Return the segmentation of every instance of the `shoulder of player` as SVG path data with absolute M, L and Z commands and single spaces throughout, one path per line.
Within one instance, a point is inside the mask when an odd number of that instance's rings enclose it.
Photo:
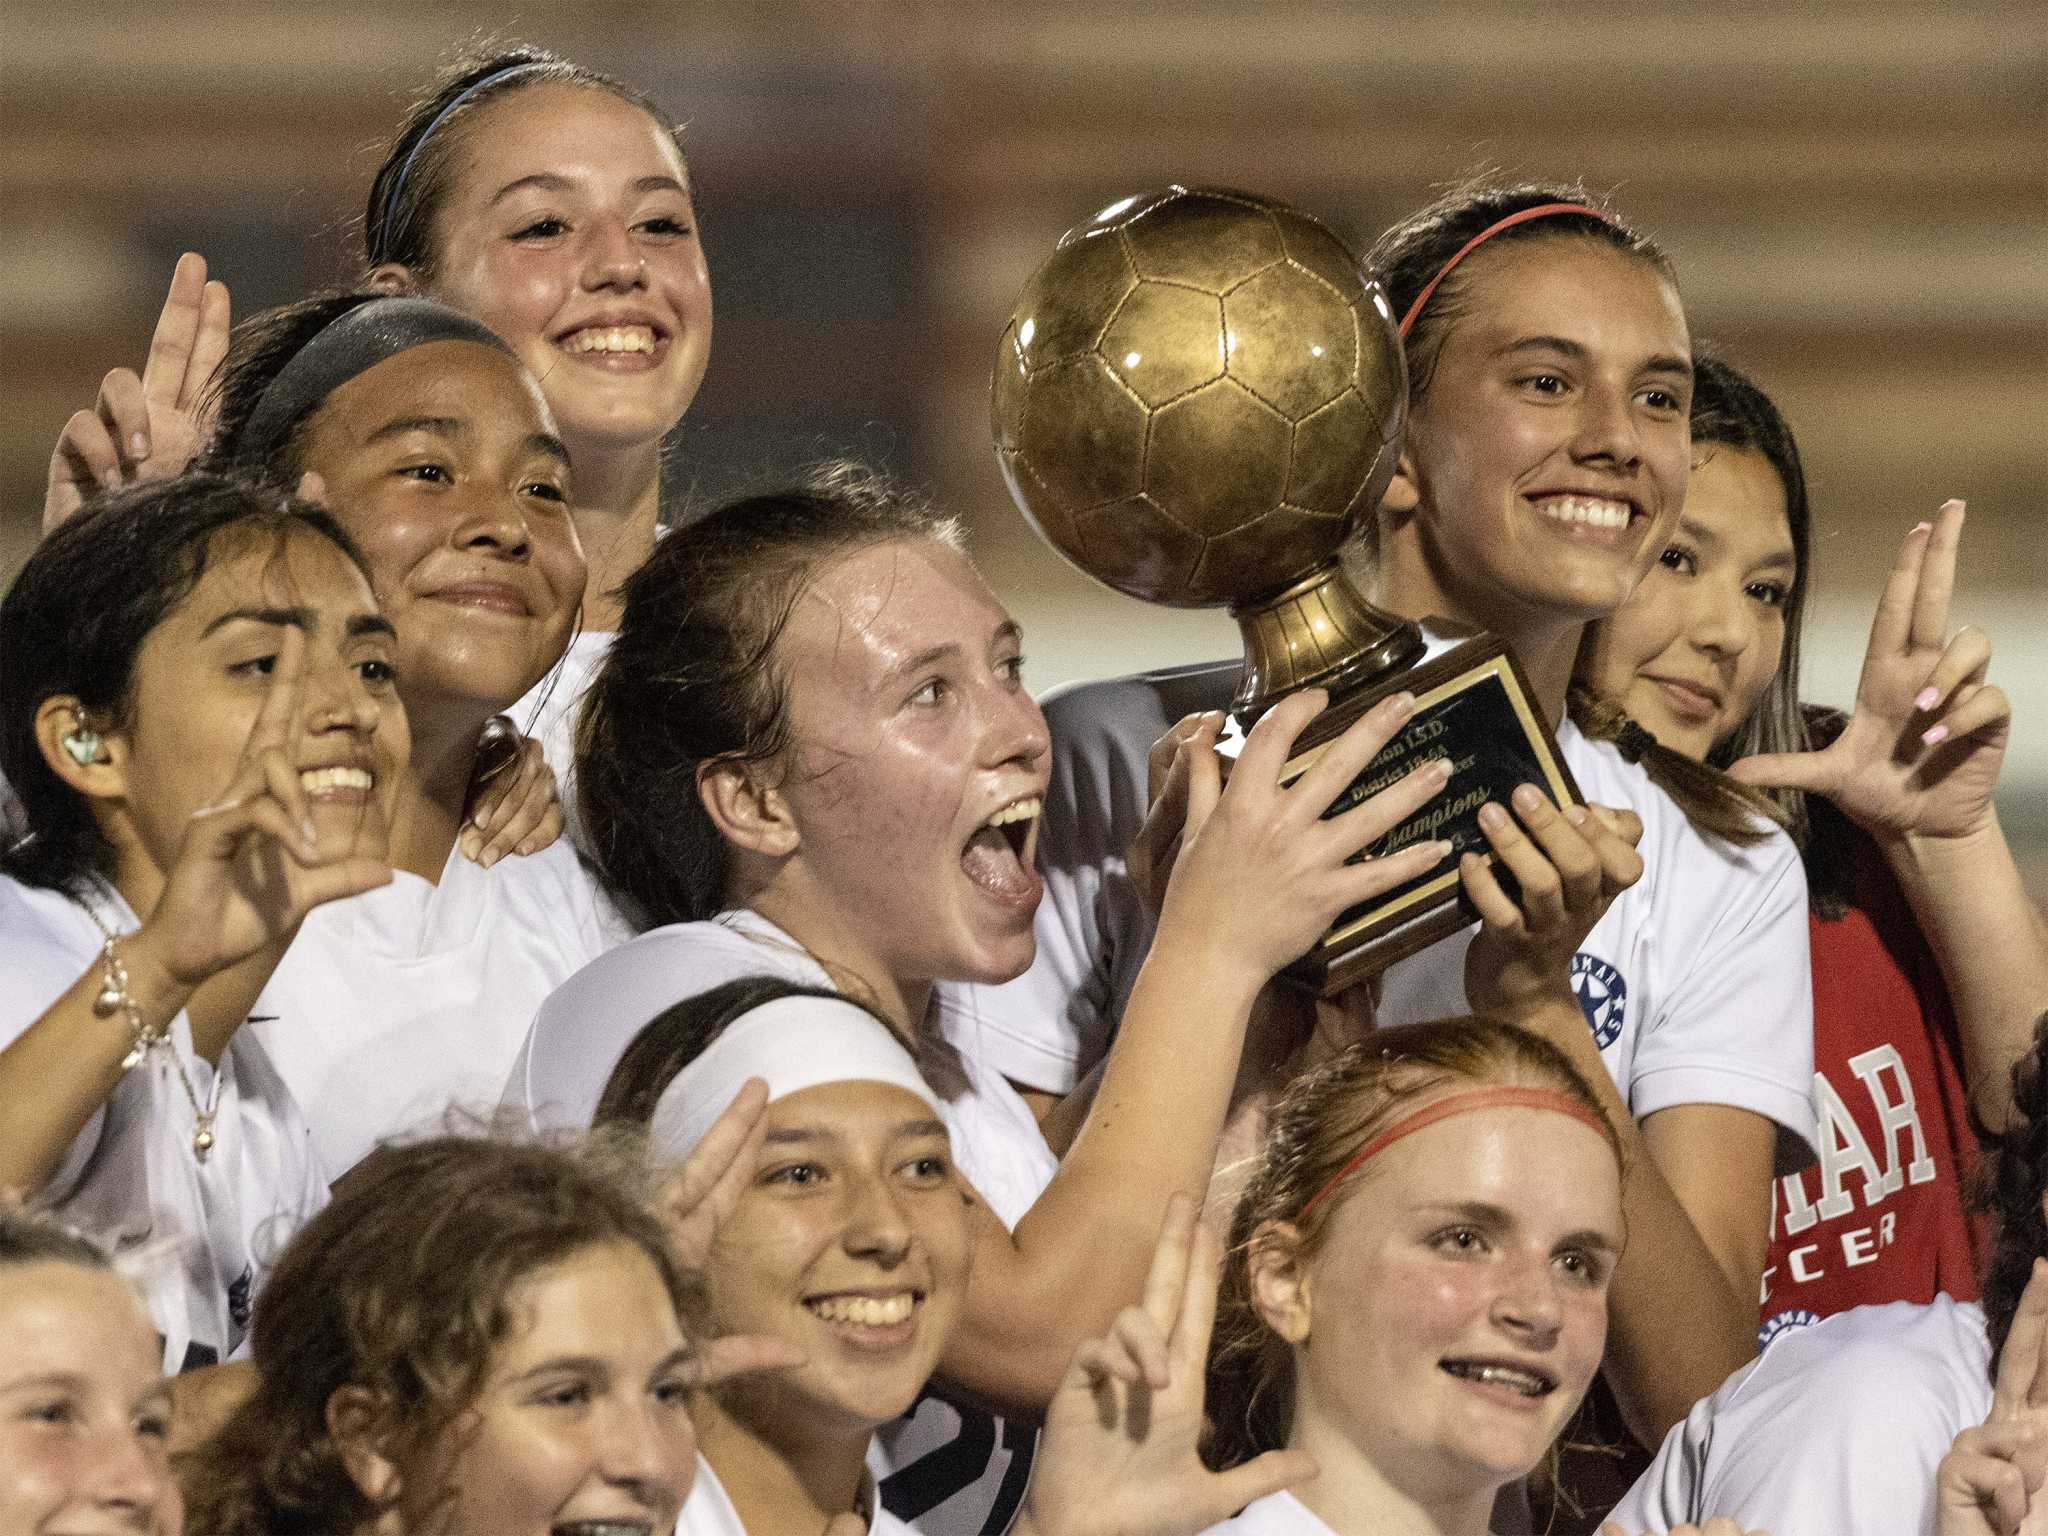
M 1857 1307 L 1789 1332 L 1773 1343 L 1743 1378 L 1730 1382 L 1731 1400 L 1792 1397 L 1802 1402 L 1827 1405 L 1837 1416 L 1848 1405 L 1867 1402 L 1882 1413 L 1902 1416 L 1922 1404 L 1928 1413 L 1952 1412 L 1958 1393 L 1972 1400 L 1959 1406 L 1982 1415 L 1974 1400 L 1979 1393 L 1989 1408 L 1989 1344 L 1982 1307 L 1940 1296 L 1928 1304 L 1903 1302 Z
M 1242 670 L 1241 661 L 1228 659 L 1111 678 L 1086 680 L 1060 685 L 1048 691 L 1040 700 L 1057 752 L 1085 754 L 1110 747 L 1137 745 L 1140 759 L 1165 728 L 1189 713 L 1228 707 Z

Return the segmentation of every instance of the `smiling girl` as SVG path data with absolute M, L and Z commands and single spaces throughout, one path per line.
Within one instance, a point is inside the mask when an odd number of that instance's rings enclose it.
M 659 1223 L 624 1179 L 555 1149 L 446 1137 L 376 1152 L 338 1188 L 336 1201 L 287 1249 L 257 1306 L 253 1340 L 257 1388 L 184 1473 L 189 1529 L 213 1536 L 263 1536 L 285 1530 L 454 1536 L 665 1536 L 691 1483 L 695 1446 L 686 1407 L 694 1360 L 678 1315 L 684 1288 Z
M 1469 1018 L 1383 1031 L 1293 1084 L 1273 1109 L 1267 1143 L 1235 1214 L 1212 1354 L 1209 1406 L 1217 1430 L 1210 1455 L 1224 1467 L 1282 1447 L 1314 1456 L 1317 1475 L 1255 1503 L 1216 1532 L 1366 1536 L 1385 1531 L 1482 1536 L 1499 1491 L 1539 1465 L 1602 1362 L 1610 1284 L 1623 1241 L 1621 1149 L 1595 1094 L 1558 1052 L 1524 1030 Z
M 0 1528 L 30 1536 L 120 1530 L 175 1536 L 178 1500 L 166 1460 L 171 1417 L 170 1386 L 162 1374 L 157 1336 L 137 1296 L 94 1245 L 45 1220 L 0 1209 Z
M 299 1106 L 246 1020 L 279 1007 L 274 972 L 313 909 L 388 882 L 386 820 L 409 744 L 395 690 L 394 641 L 352 544 L 327 514 L 222 476 L 190 475 L 111 496 L 68 523 L 36 550 L 0 605 L 0 760 L 28 810 L 29 834 L 0 855 L 0 1075 L 0 1186 L 31 1192 L 113 1249 L 157 1248 L 145 1291 L 170 1370 L 222 1361 L 243 1342 L 251 1293 L 276 1242 L 325 1201 L 327 1184 Z
M 1771 788 L 1803 849 L 1810 895 L 1817 1101 L 1824 1124 L 1821 1164 L 1777 1181 L 1762 1313 L 1764 1338 L 1859 1304 L 1975 1297 L 1977 1257 L 1963 1193 L 1975 1155 L 1969 1104 L 1993 1127 L 2004 1122 L 2008 1068 L 2024 1048 L 2028 1023 L 2048 999 L 2048 936 L 2026 897 L 1992 804 L 2010 726 L 2004 694 L 1984 680 L 1990 648 L 1980 631 L 1947 629 L 1964 509 L 1953 502 L 1906 538 L 1873 628 L 1852 717 L 1800 705 L 1798 669 L 1810 539 L 1807 489 L 1793 433 L 1765 393 L 1726 362 L 1701 360 L 1693 412 L 1695 461 L 1682 520 L 1631 602 L 1589 632 L 1578 670 L 1587 687 L 1649 729 L 1670 759 L 1704 761 Z
M 368 899 L 337 905 L 308 927 L 277 979 L 278 1020 L 262 1027 L 265 1043 L 312 1120 L 324 1161 L 339 1176 L 382 1137 L 439 1121 L 451 1103 L 494 1104 L 533 1011 L 543 996 L 608 942 L 595 891 L 567 843 L 484 865 L 461 855 L 459 838 L 484 726 L 552 669 L 566 643 L 584 581 L 584 563 L 570 511 L 569 456 L 536 385 L 504 342 L 473 320 L 427 300 L 357 295 L 305 302 L 258 318 L 241 329 L 222 382 L 217 458 L 292 478 L 317 473 L 336 518 L 361 544 L 380 605 L 396 626 L 399 691 L 412 732 L 412 762 L 391 787 L 391 885 Z
M 966 1299 L 972 1216 L 955 1168 L 944 1111 L 899 1037 L 881 1019 L 837 993 L 759 978 L 733 982 L 666 1010 L 634 1038 L 611 1075 L 596 1120 L 646 1129 L 659 1158 L 687 1157 L 714 1116 L 751 1076 L 768 1083 L 767 1113 L 749 1176 L 701 1266 L 701 1304 L 693 1321 L 704 1334 L 775 1336 L 804 1361 L 794 1370 L 730 1382 L 697 1395 L 692 1408 L 703 1460 L 679 1529 L 686 1536 L 725 1536 L 821 1528 L 833 1517 L 859 1513 L 871 1532 L 906 1532 L 909 1528 L 882 1509 L 866 1465 L 872 1433 L 910 1408 L 932 1373 Z
M 1650 1443 L 1754 1351 L 1753 1302 L 1763 1271 L 1769 1183 L 1778 1159 L 1799 1160 L 1812 1136 L 1804 881 L 1790 840 L 1755 822 L 1738 791 L 1682 809 L 1614 746 L 1592 740 L 1565 716 L 1566 696 L 1584 628 L 1621 605 L 1670 536 L 1687 488 L 1692 343 L 1668 262 L 1651 243 L 1571 187 L 1464 187 L 1390 229 L 1366 263 L 1402 319 L 1410 385 L 1408 436 L 1376 523 L 1352 552 L 1375 602 L 1408 618 L 1437 615 L 1489 628 L 1513 646 L 1585 799 L 1640 818 L 1639 856 L 1606 815 L 1557 809 L 1530 785 L 1480 815 L 1482 833 L 1523 894 L 1513 901 L 1473 853 L 1462 859 L 1464 889 L 1485 924 L 1392 968 L 1381 978 L 1377 1020 L 1398 1023 L 1576 993 L 1580 1011 L 1541 1009 L 1548 1036 L 1599 1089 L 1629 1154 L 1630 1255 L 1616 1273 L 1609 1370 L 1636 1434 Z M 1151 921 L 1123 866 L 1147 805 L 1146 745 L 1182 715 L 1227 704 L 1240 671 L 1235 662 L 1080 687 L 1047 702 L 1054 741 L 1038 963 L 1019 983 L 949 998 L 946 1033 L 1031 1087 L 1064 1091 L 1099 1058 L 1151 938 Z M 1185 728 L 1168 750 L 1190 755 Z

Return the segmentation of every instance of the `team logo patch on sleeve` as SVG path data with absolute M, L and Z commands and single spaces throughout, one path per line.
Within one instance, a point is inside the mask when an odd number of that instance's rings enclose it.
M 1571 981 L 1581 1009 L 1599 1047 L 1604 1049 L 1620 1037 L 1624 1023 L 1627 988 L 1625 979 L 1616 968 L 1594 955 L 1581 951 L 1574 954 L 1570 971 Z
M 1792 1330 L 1821 1322 L 1820 1315 L 1810 1309 L 1793 1308 L 1773 1315 L 1759 1329 L 1759 1352 L 1769 1346 L 1775 1339 Z

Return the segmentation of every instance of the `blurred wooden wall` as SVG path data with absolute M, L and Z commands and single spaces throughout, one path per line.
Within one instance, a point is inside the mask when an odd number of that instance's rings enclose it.
M 1963 609 L 1992 629 L 2001 679 L 2021 705 L 2006 815 L 2048 868 L 2048 385 L 2048 11 L 2026 3 L 1608 4 L 1080 4 L 1059 0 L 665 4 L 238 5 L 77 7 L 17 0 L 0 12 L 5 221 L 0 251 L 0 573 L 27 549 L 53 434 L 110 365 L 139 359 L 172 259 L 189 244 L 208 252 L 245 311 L 349 275 L 346 229 L 404 97 L 454 43 L 488 30 L 541 41 L 643 83 L 685 117 L 719 307 L 712 373 L 677 442 L 677 487 L 698 497 L 825 452 L 852 451 L 925 481 L 972 521 L 991 576 L 1026 623 L 1036 682 L 1219 652 L 1235 641 L 1216 615 L 1165 615 L 1095 590 L 1044 552 L 1008 506 L 987 445 L 986 394 L 990 353 L 1019 285 L 1063 229 L 1118 196 L 1170 181 L 1232 183 L 1295 199 L 1363 242 L 1442 183 L 1482 166 L 1606 187 L 1676 255 L 1696 335 L 1716 340 L 1774 390 L 1798 427 L 1814 485 L 1819 533 L 1809 692 L 1846 699 L 1875 589 L 1899 536 L 1949 494 L 1971 500 Z

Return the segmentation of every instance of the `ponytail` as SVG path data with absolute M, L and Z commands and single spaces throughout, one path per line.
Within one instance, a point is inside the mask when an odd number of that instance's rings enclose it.
M 1718 769 L 1666 747 L 1615 704 L 1599 698 L 1583 686 L 1574 684 L 1568 695 L 1568 717 L 1588 739 L 1613 744 L 1629 761 L 1641 764 L 1651 781 L 1677 804 L 1697 830 L 1741 848 L 1758 845 L 1787 824 L 1787 814 L 1774 799 L 1731 778 Z

